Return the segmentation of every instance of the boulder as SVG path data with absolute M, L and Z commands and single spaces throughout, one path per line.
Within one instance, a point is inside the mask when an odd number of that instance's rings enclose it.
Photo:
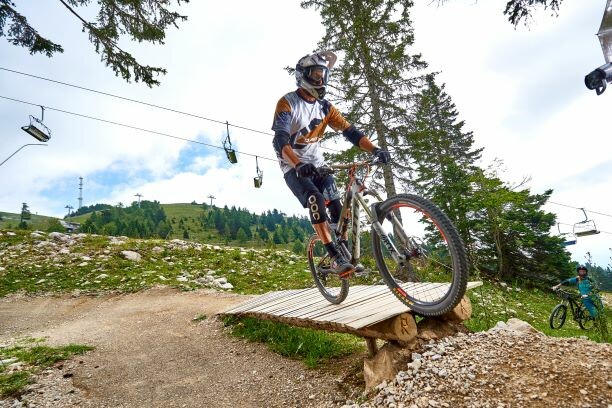
M 142 258 L 140 254 L 136 252 L 127 250 L 123 251 L 120 253 L 127 259 L 133 261 L 139 262 Z

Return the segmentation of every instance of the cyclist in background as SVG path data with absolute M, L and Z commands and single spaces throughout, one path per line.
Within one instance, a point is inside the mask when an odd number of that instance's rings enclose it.
M 588 311 L 592 318 L 596 318 L 598 315 L 598 309 L 603 310 L 603 304 L 600 297 L 594 292 L 594 283 L 588 276 L 588 269 L 583 266 L 577 266 L 577 276 L 570 278 L 564 280 L 557 285 L 553 286 L 553 290 L 557 290 L 561 286 L 565 284 L 573 285 L 576 284 L 581 296 L 582 302 Z
M 357 147 L 372 154 L 382 163 L 390 162 L 390 154 L 374 145 L 363 133 L 350 124 L 330 102 L 324 99 L 330 71 L 334 65 L 337 58 L 332 51 L 321 51 L 301 58 L 296 65 L 295 73 L 298 89 L 283 96 L 277 103 L 272 128 L 274 134 L 273 143 L 286 184 L 304 207 L 309 209 L 310 220 L 315 231 L 325 246 L 332 261 L 333 271 L 343 277 L 349 277 L 355 268 L 342 254 L 333 241 L 328 223 L 338 223 L 342 207 L 339 193 L 332 175 L 320 176 L 317 169 L 325 165 L 320 143 L 327 125 L 344 136 Z M 331 220 L 328 219 L 325 202 L 329 205 Z

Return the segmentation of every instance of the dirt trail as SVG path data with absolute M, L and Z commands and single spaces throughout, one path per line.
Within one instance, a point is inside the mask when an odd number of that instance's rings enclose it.
M 180 292 L 169 288 L 157 288 L 133 294 L 68 297 L 10 297 L 0 299 L 0 344 L 10 344 L 19 337 L 46 338 L 49 345 L 86 344 L 96 346 L 94 350 L 42 373 L 19 401 L 0 399 L 0 407 L 309 407 L 341 406 L 364 390 L 357 385 L 359 366 L 365 356 L 357 355 L 335 365 L 337 372 L 307 369 L 302 362 L 282 357 L 268 350 L 265 345 L 249 343 L 229 336 L 218 321 L 211 316 L 247 299 L 247 297 L 211 291 Z M 574 338 L 554 338 L 532 333 L 490 331 L 444 339 L 424 346 L 417 359 L 404 366 L 398 377 L 363 404 L 346 404 L 353 407 L 487 407 L 612 407 L 612 346 Z M 202 314 L 210 317 L 203 320 L 193 320 Z
M 37 380 L 38 384 L 23 397 L 29 404 L 40 406 L 143 407 L 243 407 L 320 406 L 331 400 L 341 400 L 332 375 L 306 369 L 302 363 L 282 357 L 267 350 L 264 345 L 248 343 L 224 334 L 221 324 L 213 319 L 193 320 L 198 315 L 212 316 L 247 298 L 211 291 L 181 292 L 166 288 L 156 288 L 134 294 L 93 297 L 12 297 L 0 299 L 0 343 L 10 343 L 12 339 L 27 336 L 47 339 L 48 345 L 63 345 L 73 343 L 93 345 L 96 349 L 62 366 L 44 373 Z M 12 406 L 13 401 L 4 401 L 5 406 Z

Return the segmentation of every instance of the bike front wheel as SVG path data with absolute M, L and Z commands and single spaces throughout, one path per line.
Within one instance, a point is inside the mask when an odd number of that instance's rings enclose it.
M 567 306 L 563 304 L 558 304 L 553 310 L 549 318 L 549 324 L 552 329 L 559 329 L 563 326 L 566 319 L 567 313 Z
M 346 279 L 342 279 L 331 271 L 331 260 L 325 247 L 317 234 L 313 234 L 308 241 L 307 250 L 308 264 L 315 283 L 324 298 L 333 304 L 339 304 L 346 299 L 349 289 L 349 284 Z
M 376 205 L 377 220 L 381 225 L 380 232 L 373 228 L 372 235 L 373 252 L 380 273 L 394 295 L 416 313 L 426 316 L 437 316 L 449 311 L 459 303 L 466 291 L 468 272 L 468 264 L 464 245 L 456 229 L 448 217 L 432 202 L 419 196 L 408 194 L 399 194 Z

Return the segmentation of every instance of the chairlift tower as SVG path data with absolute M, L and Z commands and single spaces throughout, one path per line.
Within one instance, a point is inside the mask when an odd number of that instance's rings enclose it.
M 212 208 L 213 204 L 213 200 L 217 198 L 216 197 L 212 195 L 210 195 L 206 197 L 209 198 L 211 201 L 210 207 L 211 206 Z
M 138 193 L 134 195 L 138 197 L 138 206 L 140 209 L 141 197 L 143 197 L 143 195 L 139 193 Z
M 79 193 L 78 202 L 79 200 L 78 208 L 79 210 L 82 206 L 82 202 L 83 200 L 82 196 L 83 182 L 83 178 L 81 177 L 79 177 Z
M 65 208 L 69 210 L 68 211 L 67 217 L 70 218 L 71 216 L 72 211 L 73 207 L 70 205 L 65 206 Z

